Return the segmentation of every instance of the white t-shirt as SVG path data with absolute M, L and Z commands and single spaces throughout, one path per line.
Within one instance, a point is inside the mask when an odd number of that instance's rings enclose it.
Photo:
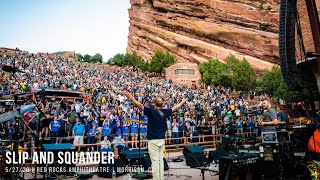
M 179 132 L 178 125 L 178 123 L 174 124 L 173 122 L 172 132 Z
M 86 108 L 84 111 L 83 115 L 85 116 L 89 116 L 90 114 L 89 108 Z
M 237 109 L 235 111 L 236 116 L 240 116 L 240 111 L 241 110 Z
M 75 104 L 75 109 L 77 113 L 80 113 L 81 112 L 82 104 L 80 103 L 81 104 L 77 104 L 79 103 Z

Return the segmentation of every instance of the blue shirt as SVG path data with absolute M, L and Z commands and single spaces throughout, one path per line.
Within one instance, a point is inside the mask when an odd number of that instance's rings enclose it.
M 132 124 L 131 127 L 131 133 L 138 133 L 138 125 L 136 124 Z
M 61 125 L 60 121 L 56 121 L 55 123 L 55 121 L 51 121 L 50 123 L 52 132 L 58 132 L 59 130 L 59 126 L 61 126 Z
M 104 125 L 102 128 L 102 135 L 105 136 L 109 136 L 111 133 L 111 129 L 109 125 Z
M 121 122 L 125 120 L 122 114 L 119 116 L 119 118 Z
M 132 115 L 131 120 L 138 120 L 138 117 L 137 116 L 133 116 Z
M 86 125 L 87 131 L 88 133 L 91 128 L 92 128 L 94 121 L 92 120 L 88 121 L 87 122 L 87 127 Z
M 244 121 L 240 120 L 237 122 L 237 126 L 235 127 L 239 128 L 243 128 L 243 123 L 242 122 Z
M 140 133 L 147 133 L 147 126 L 146 125 L 142 125 L 140 128 Z
M 96 129 L 92 130 L 94 129 L 90 129 L 88 133 L 88 137 L 93 138 L 96 136 L 94 135 L 98 133 L 98 130 Z M 90 134 L 91 132 L 91 136 Z
M 180 131 L 186 131 L 187 129 L 187 128 L 183 122 L 184 121 L 180 120 L 178 122 L 179 128 L 178 126 L 179 130 Z M 180 127 L 180 125 L 181 125 L 181 126 Z
M 249 118 L 248 123 L 250 128 L 254 128 L 255 124 L 254 126 L 254 121 L 250 119 Z
M 166 121 L 156 109 L 152 109 L 147 107 L 144 107 L 144 114 L 148 117 L 147 132 L 147 139 L 151 140 L 152 139 L 165 139 L 165 134 L 167 127 Z M 172 109 L 161 109 L 161 110 L 165 116 L 165 117 L 169 117 L 172 113 Z
M 115 134 L 118 135 L 120 135 L 121 137 L 122 133 L 122 129 L 119 127 L 118 127 Z
M 129 127 L 126 125 L 127 126 L 123 126 L 123 134 L 129 134 Z
M 73 129 L 75 136 L 83 136 L 84 134 L 85 128 L 83 124 L 75 124 L 73 128 Z
M 144 115 L 143 117 L 143 121 L 147 123 L 148 121 L 148 117 Z
M 217 109 L 217 114 L 220 115 L 221 115 L 221 113 L 223 109 L 220 107 Z

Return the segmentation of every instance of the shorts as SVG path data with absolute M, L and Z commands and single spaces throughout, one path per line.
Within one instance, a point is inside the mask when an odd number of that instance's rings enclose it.
M 166 132 L 166 136 L 172 137 L 171 136 L 172 134 L 171 130 L 167 130 Z
M 215 135 L 217 131 L 217 135 L 218 133 L 217 128 L 213 127 L 212 128 L 212 134 Z
M 129 139 L 129 133 L 124 133 L 123 136 L 124 139 Z
M 145 133 L 141 133 L 140 136 L 140 138 L 144 140 L 145 138 L 146 140 L 147 134 Z
M 48 128 L 50 123 L 50 120 L 44 119 L 41 123 L 41 128 Z
M 138 133 L 131 133 L 132 138 L 133 137 L 137 137 Z
M 59 130 L 59 137 L 66 137 L 67 135 L 66 131 L 64 130 Z
M 72 131 L 74 124 L 70 124 L 68 125 L 67 126 L 67 131 L 73 132 Z
M 83 136 L 75 136 L 74 139 L 73 145 L 83 144 Z

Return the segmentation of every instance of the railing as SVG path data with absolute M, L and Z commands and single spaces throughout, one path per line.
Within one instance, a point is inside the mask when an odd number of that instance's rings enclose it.
M 218 134 L 216 135 L 204 135 L 188 137 L 171 138 L 167 138 L 166 137 L 165 142 L 169 141 L 170 142 L 173 140 L 179 140 L 180 143 L 176 144 L 166 144 L 164 149 L 168 152 L 170 151 L 181 150 L 186 146 L 194 145 L 198 145 L 215 148 L 217 147 L 217 142 L 227 135 L 223 134 Z M 132 144 L 139 141 L 128 141 L 124 142 L 111 142 L 108 144 L 112 147 L 114 154 L 114 156 L 117 160 L 119 157 L 119 153 L 117 148 L 116 147 L 117 144 Z M 73 145 L 76 149 L 80 147 L 80 148 L 87 147 L 91 147 L 93 146 L 100 150 L 101 145 L 106 145 L 101 143 L 96 143 L 94 144 L 81 144 Z M 253 134 L 257 135 L 256 134 L 255 132 L 246 132 L 242 133 L 237 133 L 234 135 L 239 136 L 243 135 L 245 137 L 249 137 L 249 135 Z M 146 145 L 145 147 L 141 147 L 141 150 L 146 150 L 147 146 L 148 140 L 140 140 L 140 144 L 141 143 L 145 143 Z M 26 150 L 30 149 L 33 150 L 37 149 L 36 147 L 33 147 L 29 148 L 19 148 L 19 150 Z M 34 166 L 34 164 L 29 163 L 25 163 L 24 166 Z M 189 141 L 190 138 L 194 139 L 195 138 L 199 139 L 197 140 L 199 141 Z M 80 166 L 94 165 L 96 164 L 83 164 Z M 201 140 L 205 140 L 206 141 L 201 141 Z

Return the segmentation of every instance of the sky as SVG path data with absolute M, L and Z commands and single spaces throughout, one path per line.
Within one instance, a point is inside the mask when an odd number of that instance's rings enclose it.
M 96 53 L 100 53 L 103 57 L 104 61 L 106 61 L 117 53 L 125 53 L 127 45 L 129 28 L 129 19 L 128 10 L 130 7 L 130 0 L 0 0 L 0 47 L 14 48 L 18 47 L 21 50 L 25 50 L 34 53 L 41 52 L 74 51 L 77 53 L 94 55 Z

